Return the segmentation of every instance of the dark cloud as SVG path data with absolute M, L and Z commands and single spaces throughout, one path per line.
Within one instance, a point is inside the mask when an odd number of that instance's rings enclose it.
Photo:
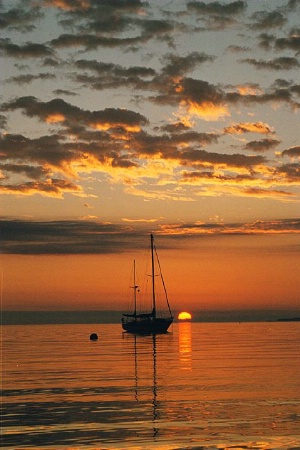
M 284 175 L 289 182 L 291 183 L 295 182 L 299 185 L 300 177 L 300 163 L 292 163 L 290 164 L 285 164 L 281 166 L 276 169 L 276 172 L 281 175 Z
M 227 16 L 232 16 L 243 13 L 247 7 L 247 2 L 238 0 L 240 1 L 235 1 L 227 3 L 223 3 L 216 1 L 211 2 L 207 3 L 200 1 L 191 1 L 187 2 L 187 8 L 199 14 L 210 15 L 214 17 Z
M 266 50 L 273 48 L 278 51 L 284 50 L 286 49 L 294 51 L 298 54 L 300 50 L 300 30 L 292 30 L 288 36 L 279 38 L 274 35 L 270 35 L 266 33 L 262 33 L 259 37 L 259 43 L 260 47 Z
M 160 129 L 164 132 L 176 133 L 180 133 L 186 131 L 190 129 L 190 126 L 187 125 L 181 122 L 177 122 L 172 124 L 167 124 L 163 125 Z
M 156 75 L 156 71 L 150 67 L 138 66 L 134 66 L 127 68 L 112 63 L 108 63 L 100 62 L 96 60 L 81 60 L 76 60 L 75 65 L 77 69 L 91 70 L 96 72 L 98 75 L 122 77 L 122 78 L 135 77 L 152 77 Z
M 232 25 L 239 15 L 245 12 L 247 8 L 247 3 L 244 1 L 235 1 L 227 3 L 215 1 L 211 2 L 193 1 L 188 1 L 187 4 L 187 10 L 192 13 L 197 15 L 197 17 L 205 22 L 206 29 L 223 29 Z
M 48 73 L 40 73 L 35 75 L 31 74 L 26 74 L 12 77 L 5 81 L 11 83 L 15 83 L 21 85 L 30 83 L 36 80 L 52 80 L 56 78 L 56 75 Z
M 285 150 L 282 152 L 282 156 L 286 156 L 285 155 L 292 157 L 300 157 L 300 146 L 296 146 Z
M 77 94 L 72 91 L 61 89 L 57 89 L 53 91 L 54 94 L 58 96 L 62 95 L 69 96 L 75 96 L 79 94 Z
M 181 152 L 181 161 L 185 164 L 188 162 L 193 164 L 198 163 L 209 163 L 213 165 L 224 165 L 228 167 L 239 167 L 250 168 L 256 165 L 262 164 L 265 160 L 261 155 L 253 156 L 249 156 L 241 154 L 224 154 L 213 152 L 208 152 L 204 150 L 192 149 L 188 149 Z
M 234 92 L 226 93 L 225 97 L 227 102 L 233 104 L 237 103 L 249 105 L 252 104 L 261 104 L 263 105 L 269 102 L 284 103 L 290 105 L 294 109 L 300 107 L 296 101 L 293 96 L 294 92 L 292 87 L 289 88 L 282 88 L 266 90 L 264 93 L 260 93 L 242 94 L 239 92 Z
M 13 8 L 6 10 L 1 10 L 1 3 L 0 6 L 0 29 L 15 29 L 22 32 L 28 32 L 34 29 L 34 22 L 39 19 L 43 16 L 42 10 L 38 7 L 31 7 L 28 9 L 26 9 L 26 4 L 24 4 L 19 8 Z
M 56 47 L 84 46 L 87 49 L 92 49 L 100 46 L 109 47 L 138 45 L 144 43 L 150 39 L 157 39 L 164 40 L 171 44 L 173 40 L 172 34 L 175 30 L 176 24 L 163 18 L 156 19 L 150 14 L 144 14 L 149 6 L 147 2 L 125 0 L 110 2 L 105 0 L 100 2 L 95 0 L 72 6 L 66 4 L 60 3 L 64 18 L 60 21 L 64 28 L 73 28 L 80 23 L 80 29 L 81 39 L 75 35 L 67 34 L 62 35 L 51 43 Z M 130 38 L 120 36 L 131 29 L 136 29 L 136 37 Z M 119 38 L 112 38 L 116 34 L 120 34 Z
M 38 101 L 34 96 L 28 96 L 19 98 L 10 102 L 3 104 L 2 111 L 10 111 L 22 109 L 25 115 L 29 117 L 36 117 L 43 121 L 56 123 L 57 122 L 67 125 L 73 124 L 82 124 L 85 126 L 94 127 L 104 125 L 108 128 L 134 126 L 141 126 L 147 124 L 147 119 L 140 114 L 130 110 L 115 108 L 106 108 L 105 110 L 93 111 L 88 111 L 72 105 L 59 98 L 54 99 L 48 102 L 44 102 Z
M 269 150 L 277 147 L 280 143 L 280 141 L 276 139 L 272 139 L 268 138 L 267 139 L 263 139 L 258 141 L 251 141 L 247 143 L 244 147 L 246 150 L 249 150 L 257 152 L 265 152 Z
M 160 74 L 164 77 L 166 76 L 172 79 L 176 77 L 182 76 L 194 69 L 198 65 L 208 62 L 212 62 L 215 58 L 202 52 L 193 52 L 185 56 L 181 56 L 173 54 L 168 54 L 164 56 L 163 61 L 164 66 Z
M 286 49 L 294 50 L 296 53 L 300 52 L 300 36 L 298 32 L 298 35 L 292 35 L 286 38 L 280 38 L 276 39 L 275 44 L 275 49 L 279 50 Z
M 115 224 L 110 224 L 88 220 L 60 221 L 43 221 L 7 220 L 0 220 L 0 237 L 2 244 L 2 254 L 19 254 L 32 255 L 43 254 L 47 255 L 64 254 L 99 254 L 120 253 L 144 248 L 148 241 L 146 237 L 149 233 L 149 227 L 138 228 Z M 159 237 L 161 248 L 165 247 L 172 248 L 172 241 L 176 236 L 182 238 L 206 235 L 236 235 L 249 234 L 300 233 L 300 219 L 287 219 L 286 220 L 258 221 L 244 224 L 240 223 L 184 223 L 157 225 L 154 231 L 151 223 L 151 228 Z
M 77 185 L 67 180 L 51 178 L 46 181 L 31 181 L 22 183 L 14 184 L 5 184 L 3 183 L 0 189 L 3 195 L 4 193 L 11 194 L 15 193 L 16 194 L 31 195 L 37 193 L 47 196 L 56 197 L 62 197 L 62 193 L 67 192 L 80 192 L 81 188 Z
M 272 35 L 265 33 L 261 33 L 258 38 L 259 40 L 259 46 L 265 50 L 269 50 L 275 42 L 276 38 L 274 35 Z
M 129 46 L 134 44 L 138 44 L 144 42 L 140 36 L 131 38 L 120 38 L 101 36 L 96 36 L 92 34 L 84 34 L 80 35 L 76 34 L 63 34 L 58 37 L 52 40 L 51 43 L 52 46 L 57 49 L 62 48 L 83 47 L 87 50 L 94 50 L 100 47 L 115 48 L 125 46 Z
M 76 69 L 93 71 L 97 74 L 94 76 L 78 73 L 74 78 L 75 81 L 82 83 L 94 89 L 100 90 L 114 88 L 123 88 L 127 86 L 136 89 L 146 89 L 151 87 L 151 81 L 156 74 L 155 69 L 139 66 L 134 66 L 127 68 L 115 64 L 99 62 L 95 60 L 77 60 L 75 64 Z
M 291 70 L 300 67 L 300 63 L 299 62 L 296 58 L 292 57 L 288 57 L 282 56 L 284 57 L 280 57 L 269 60 L 264 60 L 260 59 L 260 60 L 253 58 L 248 58 L 241 61 L 252 65 L 258 69 L 265 70 Z
M 40 166 L 36 166 L 24 164 L 0 164 L 0 170 L 4 172 L 4 176 L 6 172 L 11 173 L 19 174 L 23 174 L 29 178 L 38 180 L 39 179 L 45 176 L 50 174 L 50 170 Z
M 296 8 L 297 10 L 297 7 L 300 7 L 300 3 L 299 0 L 288 0 L 288 5 L 287 5 L 289 9 L 291 9 L 293 12 Z
M 43 60 L 43 66 L 47 67 L 48 66 L 54 68 L 58 67 L 60 65 L 59 61 L 53 58 L 48 57 Z
M 162 61 L 163 65 L 159 73 L 150 67 L 140 66 L 134 66 L 127 68 L 116 64 L 100 62 L 95 60 L 76 60 L 75 65 L 76 69 L 95 72 L 95 76 L 88 75 L 86 73 L 76 73 L 73 79 L 76 81 L 94 89 L 100 90 L 112 88 L 122 88 L 129 87 L 136 89 L 147 91 L 155 91 L 163 94 L 151 99 L 158 102 L 163 98 L 168 102 L 172 103 L 176 102 L 174 95 L 174 89 L 178 83 L 178 79 L 201 64 L 213 61 L 214 57 L 203 53 L 193 52 L 185 56 L 180 56 L 173 54 L 169 54 L 165 55 Z
M 13 167 L 15 173 L 17 165 L 19 166 L 19 161 L 29 162 L 40 165 L 43 168 L 40 172 L 41 175 L 48 175 L 47 167 L 50 166 L 64 172 L 65 176 L 72 175 L 69 173 L 70 165 L 74 162 L 80 162 L 83 168 L 88 155 L 92 155 L 97 158 L 99 165 L 104 162 L 109 158 L 116 165 L 118 160 L 124 164 L 125 157 L 121 154 L 122 146 L 120 150 L 117 144 L 117 140 L 111 144 L 99 141 L 102 136 L 101 132 L 93 135 L 93 140 L 91 143 L 82 141 L 70 142 L 60 135 L 41 136 L 41 137 L 34 139 L 27 138 L 21 135 L 15 135 L 7 134 L 3 135 L 0 141 L 0 160 L 8 162 L 15 161 L 15 165 L 6 164 L 6 171 Z M 48 177 L 41 180 L 45 183 L 49 182 Z M 51 190 L 47 191 L 42 184 L 43 192 L 52 192 Z M 29 189 L 33 190 L 34 184 Z
M 1 114 L 0 115 L 0 129 L 5 129 L 7 124 L 7 120 L 6 116 L 5 116 Z
M 176 105 L 184 101 L 188 107 L 190 103 L 194 103 L 200 106 L 205 104 L 208 102 L 217 106 L 222 105 L 225 99 L 225 94 L 220 88 L 206 81 L 189 78 L 182 78 L 176 83 L 170 83 L 169 86 L 164 84 L 160 85 L 165 89 L 163 93 L 151 98 L 154 103 Z
M 11 43 L 10 39 L 0 39 L 0 48 L 6 55 L 10 57 L 21 58 L 26 58 L 49 57 L 53 57 L 54 55 L 52 48 L 44 44 L 31 43 L 29 42 L 23 45 L 19 45 Z
M 193 131 L 183 131 L 180 133 L 176 132 L 172 134 L 153 135 L 145 132 L 142 132 L 135 135 L 134 141 L 132 144 L 141 154 L 151 154 L 160 153 L 165 156 L 170 156 L 170 149 L 174 150 L 173 157 L 176 157 L 182 153 L 175 150 L 178 146 L 189 143 L 197 143 L 201 146 L 212 144 L 217 142 L 219 135 L 214 133 L 200 133 Z
M 265 11 L 261 11 L 254 13 L 251 18 L 253 21 L 250 26 L 251 29 L 258 30 L 264 30 L 274 28 L 280 28 L 284 26 L 287 21 L 286 17 L 281 13 L 277 11 L 273 11 L 269 12 Z
M 197 180 L 199 181 L 204 180 L 219 181 L 223 182 L 224 181 L 228 182 L 229 181 L 233 181 L 238 183 L 242 183 L 245 181 L 249 181 L 254 180 L 254 179 L 253 175 L 226 175 L 216 174 L 213 170 L 209 171 L 205 170 L 199 170 L 197 171 L 185 172 L 183 176 L 184 181 L 185 180 L 192 181 Z
M 244 193 L 248 195 L 259 197 L 264 197 L 269 198 L 273 196 L 274 197 L 285 197 L 292 196 L 296 195 L 290 192 L 281 190 L 273 189 L 268 189 L 249 187 L 251 188 L 248 188 L 244 189 Z
M 244 53 L 249 51 L 251 49 L 248 47 L 244 47 L 237 45 L 230 45 L 229 47 L 228 45 L 228 50 L 233 53 Z
M 2 243 L 1 247 L 2 253 L 15 254 L 91 254 L 120 253 L 126 250 L 137 248 L 141 245 L 138 232 L 127 226 L 90 221 L 66 221 L 34 222 L 18 220 L 0 220 L 0 238 Z M 136 240 L 131 237 L 133 234 Z

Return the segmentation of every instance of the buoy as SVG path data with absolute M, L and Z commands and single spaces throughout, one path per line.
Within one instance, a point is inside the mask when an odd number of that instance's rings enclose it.
M 98 335 L 96 333 L 92 333 L 90 336 L 90 340 L 94 341 L 98 340 Z

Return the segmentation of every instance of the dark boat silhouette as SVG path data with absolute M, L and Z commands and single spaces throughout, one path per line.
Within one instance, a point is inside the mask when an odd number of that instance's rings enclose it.
M 122 319 L 122 328 L 129 333 L 144 334 L 156 334 L 167 333 L 169 326 L 173 323 L 173 318 L 168 299 L 164 281 L 163 279 L 160 265 L 157 252 L 154 243 L 154 237 L 152 233 L 150 236 L 151 248 L 151 261 L 152 293 L 152 311 L 147 313 L 137 313 L 137 307 L 136 294 L 138 287 L 136 284 L 135 273 L 135 260 L 134 263 L 134 282 L 133 286 L 134 294 L 134 311 L 131 313 L 124 313 Z M 167 311 L 162 314 L 157 311 L 156 304 L 156 286 L 155 279 L 156 275 L 155 273 L 157 267 L 159 270 L 159 275 L 163 286 L 167 308 Z

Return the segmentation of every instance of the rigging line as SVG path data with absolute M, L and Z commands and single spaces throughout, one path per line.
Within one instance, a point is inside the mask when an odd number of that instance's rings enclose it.
M 166 288 L 164 280 L 162 273 L 161 267 L 157 251 L 155 245 L 154 248 L 157 260 L 160 273 L 160 275 L 162 282 L 164 290 L 164 291 L 166 298 L 167 304 L 171 317 L 173 317 L 169 302 Z

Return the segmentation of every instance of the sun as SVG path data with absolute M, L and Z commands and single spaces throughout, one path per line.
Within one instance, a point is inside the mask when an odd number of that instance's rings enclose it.
M 178 320 L 190 320 L 192 319 L 192 315 L 190 313 L 186 312 L 180 312 L 178 315 Z

